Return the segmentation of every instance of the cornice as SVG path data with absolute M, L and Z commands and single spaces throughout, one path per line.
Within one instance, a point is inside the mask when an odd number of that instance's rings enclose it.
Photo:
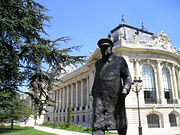
M 160 56 L 164 56 L 172 58 L 175 58 L 180 64 L 180 55 L 176 54 L 172 52 L 170 52 L 167 50 L 158 49 L 154 48 L 144 47 L 145 48 L 137 47 L 121 46 L 114 49 L 115 54 L 116 53 L 123 53 L 138 54 L 146 54 L 144 55 L 149 54 L 153 54 L 151 55 L 155 54 Z
M 75 78 L 76 80 L 77 81 L 83 78 L 87 78 L 83 76 L 85 75 L 85 74 L 89 72 L 90 71 L 86 68 L 87 69 L 84 69 L 80 71 L 77 72 L 76 70 L 76 72 L 74 71 L 66 75 L 62 78 L 60 79 L 62 80 L 55 85 L 60 85 L 64 83 L 66 83 L 70 81 L 70 82 L 74 82 L 73 81 Z

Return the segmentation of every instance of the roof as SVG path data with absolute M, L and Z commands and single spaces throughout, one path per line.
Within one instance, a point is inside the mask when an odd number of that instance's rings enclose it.
M 126 27 L 137 30 L 138 31 L 140 31 L 147 34 L 154 35 L 154 33 L 149 32 L 143 29 L 140 29 L 126 24 L 121 24 L 117 26 L 117 27 L 110 31 L 112 33 L 117 30 L 121 28 L 122 27 Z

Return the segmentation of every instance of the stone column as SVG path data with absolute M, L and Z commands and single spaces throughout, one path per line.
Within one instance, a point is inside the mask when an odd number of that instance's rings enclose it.
M 65 94 L 64 99 L 65 109 L 64 107 L 65 111 L 67 107 L 67 88 L 66 85 L 64 90 Z
M 72 84 L 73 88 L 73 107 L 76 107 L 76 84 L 74 83 Z
M 65 108 L 65 88 L 62 88 L 62 110 L 63 108 L 62 112 Z
M 71 105 L 71 98 L 72 100 L 71 95 L 71 91 L 72 93 L 71 88 L 71 84 L 68 86 L 69 90 L 69 95 L 68 106 Z
M 174 82 L 173 78 L 172 67 L 170 70 L 170 79 L 171 89 L 172 95 L 172 99 L 175 99 L 175 95 L 174 86 L 173 80 Z
M 87 96 L 87 106 L 86 106 L 88 110 L 89 102 L 89 75 L 86 80 L 87 81 L 86 86 L 87 84 L 86 88 L 87 94 L 86 92 Z
M 140 71 L 139 60 L 137 59 L 135 59 L 135 71 L 134 69 L 135 76 L 134 77 L 140 77 Z M 135 78 L 133 78 L 133 79 L 134 79 Z
M 57 98 L 58 102 L 58 106 L 57 109 L 58 107 L 58 112 L 59 114 L 60 102 L 60 89 L 58 89 L 58 100 Z
M 62 87 L 60 90 L 60 109 L 62 109 Z
M 60 94 L 59 105 L 60 103 L 59 107 L 62 111 L 62 87 L 60 90 Z
M 73 82 L 71 85 L 71 109 L 73 106 Z
M 64 105 L 64 88 L 62 88 L 62 111 L 63 113 Z
M 83 89 L 83 84 L 84 86 L 83 82 L 83 78 L 81 81 L 81 90 L 80 95 L 81 93 L 81 100 L 80 98 L 81 102 L 80 106 L 83 107 L 84 103 L 83 105 L 83 92 L 84 94 Z
M 162 104 L 166 104 L 166 100 L 164 94 L 164 89 L 162 85 L 163 85 L 162 74 L 162 70 L 161 61 L 157 61 L 157 79 L 158 77 L 157 82 L 158 86 L 157 89 L 158 87 L 159 97 Z
M 178 88 L 179 98 L 180 100 L 180 67 L 177 71 L 178 83 Z
M 138 80 L 140 76 L 142 80 L 143 79 L 141 73 L 139 73 L 143 70 L 140 68 L 139 61 L 138 59 L 133 60 L 135 61 L 134 65 L 135 63 L 134 68 L 134 77 L 136 77 Z M 144 96 L 143 92 L 144 94 L 143 86 L 139 93 L 139 102 L 140 104 L 144 104 L 144 99 L 143 96 L 144 98 L 143 94 Z M 133 78 L 132 78 L 133 81 L 135 79 Z
M 66 88 L 67 92 L 67 95 L 66 106 L 67 104 L 66 109 L 67 109 L 69 105 L 69 94 L 70 90 L 69 92 L 69 86 L 67 84 L 67 90 Z
M 60 89 L 58 89 L 58 112 L 59 114 L 60 102 Z
M 65 85 L 64 90 L 64 109 L 68 108 L 67 107 L 67 102 L 66 104 L 67 100 L 67 87 Z
M 172 69 L 172 76 L 173 84 L 174 98 L 175 99 L 177 100 L 178 98 L 177 83 L 175 72 L 175 68 L 173 64 Z
M 76 90 L 75 88 L 76 92 L 76 107 L 78 107 L 78 82 L 76 82 L 75 84 Z
M 159 101 L 159 99 L 160 95 L 158 89 L 158 83 L 155 83 L 158 82 L 158 73 L 156 72 L 158 72 L 156 68 L 154 70 L 154 73 L 155 85 L 156 90 L 155 88 L 156 94 L 156 99 L 158 103 Z

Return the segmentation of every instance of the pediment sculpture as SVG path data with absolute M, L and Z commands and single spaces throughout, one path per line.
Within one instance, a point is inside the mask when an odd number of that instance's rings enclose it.
M 168 50 L 172 52 L 176 52 L 177 51 L 176 48 L 171 45 L 170 40 L 166 33 L 162 31 L 161 32 L 153 35 L 152 36 L 153 41 L 151 46 L 160 48 Z

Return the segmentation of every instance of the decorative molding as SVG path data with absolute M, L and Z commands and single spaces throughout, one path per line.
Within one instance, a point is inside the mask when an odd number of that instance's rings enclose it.
M 176 47 L 174 47 L 171 45 L 169 37 L 167 36 L 165 32 L 161 31 L 162 32 L 152 35 L 152 39 L 154 40 L 150 41 L 141 41 L 135 40 L 127 41 L 127 40 L 123 42 L 125 43 L 121 44 L 124 46 L 138 48 L 142 48 L 146 47 L 149 48 L 149 47 L 151 48 L 164 50 L 180 55 L 180 50 L 177 50 Z

